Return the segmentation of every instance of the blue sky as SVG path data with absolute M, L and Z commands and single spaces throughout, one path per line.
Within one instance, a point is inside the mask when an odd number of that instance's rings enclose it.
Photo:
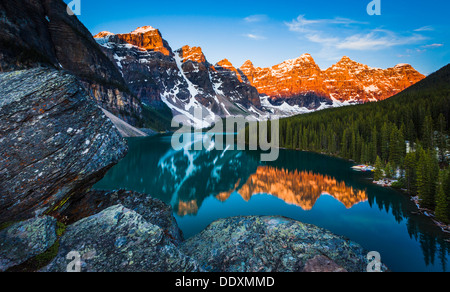
M 229 59 L 237 68 L 249 59 L 258 67 L 267 67 L 277 64 L 287 59 L 293 59 L 304 53 L 310 53 L 322 69 L 326 69 L 345 55 L 357 61 L 373 67 L 388 68 L 400 63 L 408 63 L 424 74 L 429 74 L 450 63 L 450 22 L 448 18 L 450 7 L 450 1 L 440 0 L 381 0 L 381 16 L 368 16 L 366 7 L 372 0 L 340 0 L 328 1 L 318 0 L 224 1 L 171 1 L 131 0 L 127 1 L 105 0 L 81 0 L 81 14 L 79 18 L 93 34 L 106 30 L 115 33 L 128 33 L 140 26 L 149 25 L 159 29 L 174 50 L 186 45 L 201 46 L 209 62 L 215 63 L 224 58 Z

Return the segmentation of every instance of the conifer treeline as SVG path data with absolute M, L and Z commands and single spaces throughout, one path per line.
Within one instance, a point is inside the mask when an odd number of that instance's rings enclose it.
M 405 178 L 400 181 L 400 185 L 408 190 L 412 195 L 419 195 L 423 205 L 436 210 L 437 216 L 443 221 L 448 222 L 450 217 L 450 171 L 446 170 L 447 162 L 445 157 L 449 147 L 448 139 L 450 116 L 450 64 L 439 71 L 394 97 L 382 102 L 332 109 L 280 120 L 280 146 L 286 148 L 304 150 L 329 154 L 356 161 L 362 163 L 377 164 L 378 170 L 382 167 L 384 172 L 375 175 L 393 177 L 399 168 Z

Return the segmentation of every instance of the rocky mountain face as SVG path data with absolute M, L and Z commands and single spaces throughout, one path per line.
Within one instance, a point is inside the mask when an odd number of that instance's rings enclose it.
M 112 123 L 94 103 L 87 97 L 86 92 L 74 76 L 54 69 L 37 68 L 0 74 L 0 222 L 26 219 L 49 211 L 71 196 L 75 196 L 81 193 L 103 177 L 105 173 L 125 155 L 128 149 L 126 143 Z
M 331 98 L 341 101 L 348 101 L 355 100 L 364 102 L 371 101 L 378 101 L 386 99 L 398 93 L 424 79 L 425 76 L 416 71 L 412 66 L 405 64 L 399 64 L 392 68 L 384 69 L 373 68 L 356 62 L 347 57 L 343 57 L 340 61 L 325 71 L 325 83 Z
M 94 36 L 97 41 L 103 48 L 106 55 L 115 62 L 131 90 L 136 93 L 138 98 L 148 105 L 157 106 L 162 103 L 168 106 L 176 116 L 180 114 L 192 118 L 196 109 L 201 111 L 206 121 L 191 120 L 195 126 L 208 126 L 217 118 L 240 114 L 244 115 L 249 114 L 249 111 L 258 112 L 261 107 L 258 91 L 252 86 L 243 82 L 238 72 L 229 62 L 225 60 L 215 65 L 210 64 L 199 47 L 185 46 L 173 52 L 158 30 L 148 27 L 141 27 L 128 34 L 113 34 L 109 32 L 102 32 Z
M 325 91 L 322 89 L 323 77 L 321 73 L 321 70 L 309 54 L 305 54 L 296 59 L 286 61 L 271 68 L 255 68 L 249 60 L 239 69 L 247 78 L 250 84 L 252 84 L 258 89 L 259 93 L 267 95 L 276 98 L 289 98 L 310 91 L 325 95 Z
M 260 93 L 268 96 L 270 98 L 264 98 L 264 105 L 276 107 L 286 103 L 291 107 L 303 107 L 307 109 L 315 109 L 343 104 L 368 102 L 384 100 L 402 91 L 412 85 L 425 78 L 425 76 L 416 71 L 411 65 L 401 64 L 385 70 L 370 67 L 356 62 L 347 57 L 343 57 L 338 63 L 325 70 L 321 70 L 310 54 L 305 54 L 296 59 L 289 60 L 269 68 L 255 68 L 251 61 L 245 62 L 239 70 L 243 78 L 250 84 L 256 87 Z
M 201 48 L 186 46 L 174 51 L 163 38 L 159 30 L 146 25 L 128 34 L 114 34 L 110 32 L 101 32 L 94 37 L 121 72 L 128 86 L 147 104 L 155 105 L 165 103 L 175 115 L 183 115 L 190 118 L 193 124 L 199 126 L 208 126 L 218 117 L 234 116 L 239 114 L 255 116 L 257 118 L 272 116 L 288 116 L 338 106 L 383 100 L 390 97 L 421 80 L 425 77 L 409 65 L 401 64 L 385 70 L 373 68 L 353 61 L 346 57 L 326 70 L 322 70 L 315 62 L 310 54 L 305 54 L 296 59 L 286 61 L 270 68 L 256 68 L 249 60 L 239 68 L 234 67 L 226 58 L 214 65 L 208 62 Z M 195 109 L 200 109 L 207 118 L 203 124 L 192 119 Z
M 138 47 L 143 49 L 148 50 L 159 52 L 167 56 L 173 55 L 173 53 L 167 42 L 162 37 L 160 31 L 150 26 L 145 26 L 137 29 L 129 34 L 118 34 L 117 37 L 123 41 L 127 43 L 132 44 Z
M 5 0 L 0 3 L 0 72 L 44 66 L 67 70 L 81 80 L 84 87 L 88 90 L 90 98 L 96 101 L 100 106 L 129 123 L 136 126 L 144 126 L 146 119 L 141 103 L 127 86 L 121 74 L 114 64 L 102 51 L 93 38 L 91 34 L 75 16 L 69 16 L 66 11 L 66 4 L 61 0 L 44 0 L 40 1 L 24 0 L 11 1 Z

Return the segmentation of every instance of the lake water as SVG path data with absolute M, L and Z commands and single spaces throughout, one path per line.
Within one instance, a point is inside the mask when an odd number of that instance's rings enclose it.
M 172 150 L 170 136 L 162 137 L 136 138 L 128 139 L 130 150 L 127 156 L 117 165 L 108 172 L 104 179 L 97 184 L 94 188 L 110 190 L 121 188 L 146 193 L 171 205 L 176 219 L 186 239 L 200 232 L 212 222 L 220 218 L 247 215 L 280 215 L 322 227 L 359 243 L 368 250 L 380 252 L 384 263 L 393 271 L 448 271 L 447 264 L 450 258 L 450 244 L 445 241 L 445 235 L 426 217 L 411 214 L 417 209 L 407 196 L 394 190 L 380 187 L 371 183 L 370 174 L 352 171 L 352 163 L 344 160 L 307 152 L 281 150 L 278 161 L 267 163 L 260 162 L 260 152 L 232 150 L 211 150 L 195 151 L 185 148 L 179 151 Z

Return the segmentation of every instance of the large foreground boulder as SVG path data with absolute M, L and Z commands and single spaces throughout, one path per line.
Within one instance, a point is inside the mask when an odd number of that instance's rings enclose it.
M 183 240 L 182 232 L 179 228 L 173 214 L 173 210 L 171 206 L 166 204 L 160 200 L 154 198 L 147 194 L 132 191 L 120 190 L 112 191 L 92 190 L 79 197 L 72 198 L 55 214 L 60 220 L 69 225 L 87 217 L 97 214 L 110 207 L 119 204 L 138 213 L 149 223 L 159 226 L 175 245 L 179 245 Z
M 51 211 L 57 208 L 73 195 L 82 194 L 96 182 L 127 153 L 127 144 L 112 123 L 96 105 L 88 99 L 79 82 L 71 75 L 60 71 L 42 68 L 31 69 L 0 74 L 0 222 L 22 220 Z
M 66 233 L 62 236 L 58 254 L 52 263 L 42 270 L 44 271 L 63 272 L 67 271 L 68 264 L 73 260 L 67 259 L 68 254 L 73 256 L 73 252 L 79 253 L 81 272 L 190 272 L 201 271 L 196 261 L 185 255 L 171 242 L 171 238 L 166 234 L 162 228 L 147 221 L 139 214 L 120 205 L 116 205 L 90 217 L 81 220 L 68 227 Z
M 366 271 L 368 263 L 366 258 L 368 253 L 359 245 L 343 237 L 335 235 L 328 231 L 315 226 L 282 217 L 252 217 L 238 217 L 219 220 L 213 223 L 204 231 L 188 240 L 181 246 L 181 250 L 186 254 L 196 259 L 205 270 L 215 272 L 294 272 L 311 271 L 362 272 Z
M 11 267 L 18 265 L 35 256 L 43 253 L 55 243 L 57 239 L 56 228 L 56 221 L 53 217 L 45 216 L 41 218 L 33 218 L 26 221 L 16 223 L 0 231 L 0 273 Z

